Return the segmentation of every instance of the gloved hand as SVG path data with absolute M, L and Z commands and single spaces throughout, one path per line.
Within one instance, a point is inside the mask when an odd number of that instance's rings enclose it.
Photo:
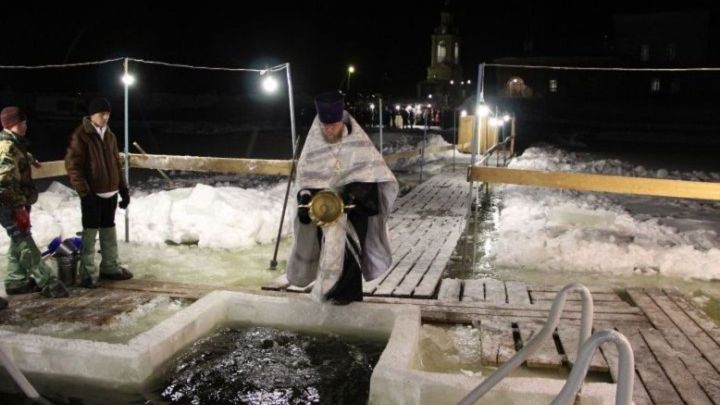
M 312 191 L 305 189 L 298 191 L 297 200 L 299 205 L 306 205 L 310 203 L 312 199 Z M 298 218 L 301 223 L 308 224 L 312 221 L 309 215 L 309 208 L 305 207 L 298 207 Z
M 14 213 L 15 219 L 15 224 L 18 230 L 25 232 L 30 229 L 30 218 L 28 210 L 24 206 L 22 207 L 16 208 Z
M 126 187 L 122 187 L 124 188 L 120 188 L 119 192 L 121 199 L 121 200 L 118 205 L 122 209 L 126 209 L 130 203 L 130 198 L 129 189 Z
M 340 193 L 342 200 L 345 205 L 351 205 L 355 202 L 355 197 L 352 191 L 351 187 L 347 186 L 345 187 L 344 187 Z

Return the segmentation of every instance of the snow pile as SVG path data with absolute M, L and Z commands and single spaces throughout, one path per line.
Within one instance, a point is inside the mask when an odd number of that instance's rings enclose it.
M 495 234 L 495 262 L 498 267 L 515 267 L 545 270 L 610 272 L 619 274 L 640 273 L 661 274 L 689 278 L 720 279 L 720 203 L 579 192 L 520 186 L 506 185 L 499 188 L 502 204 Z M 513 160 L 508 167 L 519 169 L 584 172 L 643 177 L 659 177 L 701 181 L 720 181 L 720 173 L 670 171 L 665 169 L 650 170 L 617 160 L 599 159 L 587 154 L 570 153 L 550 147 L 534 147 L 526 150 L 522 156 Z
M 383 148 L 383 152 L 385 156 L 392 155 L 398 153 L 412 151 L 419 151 L 419 147 L 424 143 L 421 140 L 415 144 L 405 136 L 394 144 Z M 390 168 L 394 171 L 420 171 L 419 167 L 421 162 L 421 156 L 417 155 L 390 162 Z M 431 167 L 437 166 L 436 170 L 429 170 L 427 166 L 424 170 L 434 172 L 442 169 L 442 160 L 446 160 L 452 159 L 453 154 L 452 150 L 440 151 L 442 152 L 428 153 L 424 154 L 424 164 L 439 163 Z M 441 135 L 435 134 L 428 134 L 426 148 L 449 146 L 452 145 L 445 141 Z
M 151 192 L 137 191 L 133 193 L 129 209 L 131 240 L 136 243 L 158 245 L 167 243 L 190 244 L 213 248 L 241 248 L 273 242 L 277 234 L 286 185 L 281 182 L 265 188 L 251 189 L 229 186 L 214 187 L 203 184 L 170 190 Z M 55 236 L 71 237 L 82 229 L 79 199 L 74 191 L 58 182 L 53 182 L 46 192 L 41 193 L 31 212 L 32 230 L 36 241 L 41 247 Z M 119 236 L 124 235 L 125 210 L 118 209 L 115 220 Z M 293 207 L 287 209 L 283 230 L 283 234 L 290 232 Z M 0 238 L 0 252 L 5 252 L 10 240 L 4 232 Z

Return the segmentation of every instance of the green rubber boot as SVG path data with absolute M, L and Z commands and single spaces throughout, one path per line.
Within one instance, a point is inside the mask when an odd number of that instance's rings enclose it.
M 125 268 L 120 266 L 118 249 L 116 227 L 112 227 L 110 228 L 102 228 L 99 230 L 100 236 L 100 244 L 102 260 L 100 266 L 100 279 L 117 280 L 125 280 L 133 278 L 133 274 Z

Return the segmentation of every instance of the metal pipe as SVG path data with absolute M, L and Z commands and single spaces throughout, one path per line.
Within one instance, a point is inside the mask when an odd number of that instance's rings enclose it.
M 31 399 L 36 400 L 41 398 L 39 394 L 22 372 L 14 363 L 4 347 L 0 347 L 0 364 L 2 364 L 15 382 L 27 397 Z
M 383 102 L 382 97 L 379 97 L 379 135 L 380 137 L 379 150 L 382 157 L 383 151 Z
M 425 116 L 425 123 L 423 133 L 423 140 L 421 152 L 421 167 L 419 179 L 419 183 L 422 183 L 423 178 L 424 164 L 425 149 L 427 145 L 427 136 L 428 124 L 427 120 L 430 113 L 429 110 Z
M 290 116 L 291 132 L 291 140 L 293 148 L 293 155 L 296 153 L 295 149 L 297 146 L 296 138 L 297 140 L 296 127 L 294 108 L 294 99 L 290 64 L 289 62 L 285 64 L 286 71 L 286 75 L 288 92 Z
M 552 401 L 551 405 L 572 405 L 587 373 L 593 356 L 601 344 L 608 342 L 614 343 L 618 351 L 618 378 L 615 401 L 615 405 L 631 405 L 634 387 L 634 355 L 631 345 L 625 336 L 615 330 L 603 330 L 595 333 L 582 345 L 576 361 L 566 382 L 558 396 Z
M 593 323 L 593 300 L 590 291 L 580 283 L 573 283 L 565 286 L 556 296 L 551 307 L 548 318 L 540 332 L 509 360 L 489 376 L 483 380 L 481 384 L 470 392 L 458 405 L 473 405 L 511 372 L 525 361 L 527 357 L 539 349 L 543 342 L 551 336 L 559 323 L 561 313 L 564 307 L 567 295 L 571 292 L 576 291 L 580 292 L 582 297 L 581 325 L 578 348 L 578 359 L 584 343 L 590 335 Z
M 477 151 L 478 138 L 477 138 L 480 126 L 480 118 L 477 113 L 479 105 L 484 102 L 481 85 L 482 81 L 484 67 L 484 63 L 480 63 L 478 70 L 478 75 L 476 104 L 473 127 L 473 133 L 471 139 L 471 159 L 470 168 L 474 167 L 476 162 L 475 162 Z M 469 180 L 468 203 L 468 207 L 466 213 L 466 218 L 469 222 L 472 212 L 472 207 L 474 199 L 474 181 Z M 467 245 L 470 238 L 466 237 L 465 244 L 465 248 L 463 251 L 463 263 L 467 262 L 466 261 Z M 473 241 L 475 236 L 473 234 Z M 468 175 L 470 172 L 468 169 Z
M 294 153 L 287 185 L 282 212 L 275 245 L 273 257 L 270 262 L 269 270 L 277 270 L 277 257 L 284 220 L 292 182 L 296 172 L 297 162 L 299 155 L 300 148 L 297 144 L 299 141 L 299 137 L 293 146 Z
M 458 113 L 456 109 L 453 109 L 453 145 L 452 166 L 452 170 L 453 174 L 455 172 L 456 162 L 457 137 L 457 115 Z
M 129 101 L 129 83 L 124 83 L 124 142 L 125 178 L 128 189 L 130 187 L 129 174 Z M 129 242 L 129 206 L 125 208 L 125 243 Z M 124 68 L 124 73 L 127 77 L 128 73 L 128 58 L 124 58 L 123 64 Z

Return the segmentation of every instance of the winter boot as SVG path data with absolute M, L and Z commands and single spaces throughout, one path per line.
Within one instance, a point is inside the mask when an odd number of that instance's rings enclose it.
M 61 281 L 54 277 L 48 281 L 48 283 L 42 289 L 40 293 L 45 297 L 52 298 L 64 298 L 69 296 L 69 292 L 65 286 Z
M 119 262 L 118 253 L 117 236 L 115 227 L 109 228 L 102 228 L 99 230 L 100 234 L 100 243 L 102 260 L 100 266 L 100 279 L 117 280 L 125 280 L 133 278 L 133 274 L 125 268 L 120 266 Z
M 96 288 L 97 286 L 95 262 L 94 264 L 96 240 L 98 233 L 98 229 L 91 228 L 87 228 L 82 231 L 82 248 L 79 272 L 80 285 L 85 288 Z

